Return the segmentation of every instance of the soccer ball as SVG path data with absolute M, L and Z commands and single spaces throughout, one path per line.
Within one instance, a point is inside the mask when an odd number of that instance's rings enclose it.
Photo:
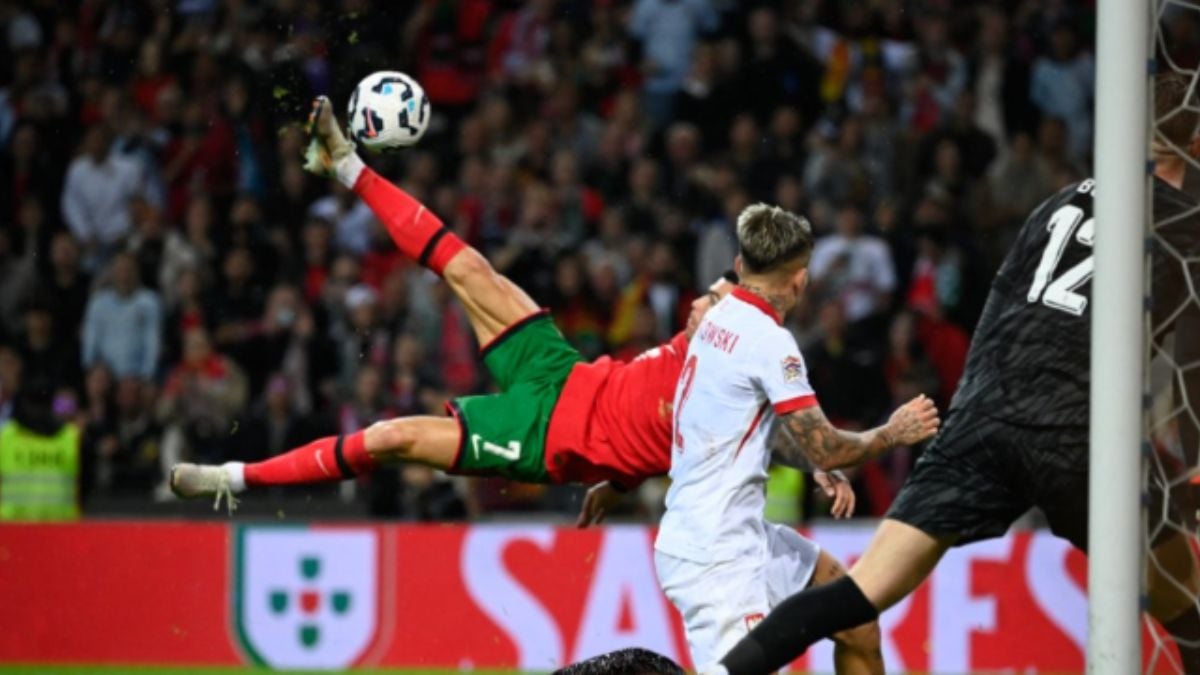
M 349 99 L 348 114 L 349 133 L 353 140 L 370 151 L 380 153 L 396 150 L 416 144 L 426 131 L 430 116 L 430 105 L 427 95 L 417 81 L 404 73 L 393 71 L 379 71 L 369 75 L 359 82 Z

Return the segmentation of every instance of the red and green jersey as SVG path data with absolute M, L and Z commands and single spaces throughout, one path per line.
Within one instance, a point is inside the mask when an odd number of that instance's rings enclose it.
M 670 467 L 672 408 L 676 384 L 686 357 L 689 336 L 680 332 L 674 338 L 626 363 L 603 357 L 593 362 L 576 364 L 567 379 L 549 421 L 545 447 L 546 470 L 555 483 L 614 481 L 629 489 L 649 477 L 666 474 Z

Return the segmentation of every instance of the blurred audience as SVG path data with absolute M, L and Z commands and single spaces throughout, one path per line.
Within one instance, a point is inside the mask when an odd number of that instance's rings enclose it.
M 87 369 L 101 362 L 118 378 L 133 377 L 149 380 L 157 374 L 162 336 L 162 313 L 160 300 L 155 292 L 141 287 L 135 260 L 131 254 L 123 252 L 114 257 L 109 268 L 109 284 L 93 293 L 87 305 L 82 325 L 83 339 L 82 365 Z
M 82 141 L 80 153 L 71 163 L 67 172 L 61 198 L 63 220 L 83 247 L 86 264 L 92 271 L 104 267 L 132 228 L 131 205 L 133 198 L 144 193 L 142 170 L 134 160 L 114 153 L 111 134 L 102 123 L 89 127 Z
M 222 462 L 231 448 L 229 438 L 248 399 L 246 376 L 233 360 L 215 350 L 208 334 L 203 327 L 194 327 L 184 332 L 182 358 L 167 374 L 158 403 L 157 415 L 166 428 L 163 444 L 164 464 L 169 465 L 186 458 L 206 463 Z
M 342 107 L 356 81 L 375 69 L 400 69 L 417 75 L 432 99 L 433 120 L 418 149 L 368 158 L 376 170 L 409 190 L 546 308 L 582 354 L 632 358 L 681 329 L 689 303 L 733 262 L 735 216 L 753 200 L 774 201 L 809 217 L 816 236 L 809 297 L 790 327 L 801 337 L 823 405 L 847 425 L 870 426 L 902 397 L 923 390 L 945 404 L 953 393 L 992 272 L 1028 210 L 1053 190 L 1084 175 L 1089 160 L 1094 57 L 1079 28 L 1093 22 L 1094 2 L 934 3 L 916 10 L 907 1 L 743 3 L 690 0 L 332 2 L 268 0 L 173 3 L 145 0 L 75 4 L 0 2 L 0 334 L 0 421 L 12 416 L 28 382 L 49 388 L 58 417 L 83 429 L 83 484 L 94 494 L 146 496 L 163 485 L 163 469 L 179 459 L 217 462 L 265 457 L 303 440 L 398 414 L 440 414 L 446 396 L 486 391 L 490 385 L 466 317 L 444 284 L 399 255 L 371 211 L 348 190 L 302 172 L 303 122 L 311 96 L 328 93 Z M 414 467 L 331 490 L 383 516 L 457 518 L 486 509 L 571 508 L 556 491 L 464 482 Z M 880 512 L 912 461 L 899 453 L 857 475 L 870 511 Z M 1181 63 L 1200 51 L 1200 33 L 1176 35 Z M 660 485 L 649 481 L 642 502 L 651 504 Z
M 897 285 L 896 273 L 892 256 L 887 243 L 881 238 L 864 232 L 864 215 L 857 205 L 846 204 L 837 210 L 835 232 L 818 239 L 814 247 L 809 269 L 817 296 L 829 296 L 841 303 L 846 321 L 855 324 L 882 315 L 890 310 L 892 297 Z

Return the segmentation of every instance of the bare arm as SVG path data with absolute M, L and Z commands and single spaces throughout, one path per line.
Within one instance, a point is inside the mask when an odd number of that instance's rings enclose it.
M 798 450 L 798 443 L 785 421 L 786 417 L 776 418 L 769 433 L 767 443 L 768 451 L 772 453 L 772 463 L 788 467 L 807 473 L 813 473 L 816 469 L 804 453 Z
M 627 491 L 619 487 L 612 481 L 603 481 L 590 487 L 585 495 L 576 524 L 577 528 L 584 528 L 600 523 L 612 509 L 616 506 Z
M 782 421 L 781 437 L 789 441 L 777 450 L 777 455 L 786 459 L 782 462 L 789 465 L 806 464 L 815 469 L 829 471 L 839 468 L 856 466 L 881 455 L 895 445 L 886 425 L 862 432 L 852 432 L 838 429 L 831 424 L 819 407 L 815 406 L 788 414 Z
M 791 413 L 782 418 L 782 423 L 773 438 L 772 448 L 781 463 L 799 468 L 803 466 L 826 471 L 856 466 L 879 456 L 897 446 L 913 444 L 934 435 L 940 423 L 936 409 L 931 400 L 923 395 L 915 398 L 894 412 L 887 424 L 862 432 L 851 432 L 838 429 L 830 423 L 818 405 Z
M 813 466 L 804 453 L 796 451 L 797 442 L 783 421 L 777 420 L 773 426 L 768 438 L 768 449 L 772 454 L 772 463 L 812 474 L 815 481 L 833 502 L 833 507 L 831 511 L 835 518 L 850 517 L 854 511 L 856 500 L 849 478 L 839 470 L 827 472 Z

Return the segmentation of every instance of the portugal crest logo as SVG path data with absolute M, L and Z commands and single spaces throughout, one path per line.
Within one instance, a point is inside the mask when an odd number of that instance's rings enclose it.
M 367 528 L 308 529 L 301 527 L 240 527 L 237 532 L 234 620 L 243 649 L 252 660 L 274 668 L 341 669 L 359 663 L 376 640 L 380 621 L 380 565 L 381 549 L 378 530 Z

